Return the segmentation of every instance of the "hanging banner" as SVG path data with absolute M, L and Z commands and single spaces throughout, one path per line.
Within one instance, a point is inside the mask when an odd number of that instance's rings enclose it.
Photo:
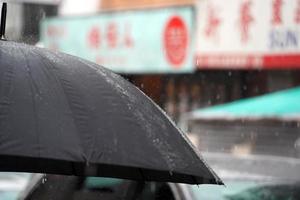
M 196 52 L 197 56 L 196 60 L 198 68 L 294 68 L 300 68 L 300 0 L 204 0 L 198 2 L 197 41 Z
M 193 24 L 193 11 L 192 7 L 177 7 L 172 8 L 113 12 L 108 12 L 93 16 L 71 18 L 53 18 L 44 20 L 41 24 L 41 41 L 45 47 L 81 57 L 97 63 L 111 69 L 116 72 L 133 74 L 134 73 L 179 73 L 192 72 L 194 68 L 194 56 L 192 50 L 193 39 L 191 31 Z

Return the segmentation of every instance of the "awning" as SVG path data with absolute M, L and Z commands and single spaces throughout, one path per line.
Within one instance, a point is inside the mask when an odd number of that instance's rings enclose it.
M 299 104 L 300 96 L 300 86 L 295 88 L 289 89 L 260 96 L 257 97 L 244 99 L 225 104 L 219 105 L 197 110 L 192 112 L 189 117 L 193 119 L 244 119 L 264 119 L 268 118 L 277 119 L 300 119 L 300 102 Z

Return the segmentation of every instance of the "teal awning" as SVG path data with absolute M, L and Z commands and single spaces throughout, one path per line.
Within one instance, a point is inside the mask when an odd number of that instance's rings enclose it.
M 300 87 L 295 88 L 289 89 L 260 96 L 257 97 L 244 99 L 225 104 L 210 107 L 196 110 L 191 113 L 192 118 L 248 118 L 291 118 L 300 117 Z

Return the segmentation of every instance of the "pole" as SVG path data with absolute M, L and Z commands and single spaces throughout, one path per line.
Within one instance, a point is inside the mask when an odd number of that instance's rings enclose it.
M 3 3 L 2 8 L 1 14 L 1 18 L 0 33 L 0 40 L 5 40 L 5 31 L 6 21 L 7 7 L 7 3 Z

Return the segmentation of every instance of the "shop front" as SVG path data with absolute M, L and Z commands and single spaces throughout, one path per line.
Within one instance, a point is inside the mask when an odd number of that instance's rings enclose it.
M 237 79 L 234 81 L 234 85 L 240 85 L 241 89 L 241 98 L 245 97 L 254 96 L 269 92 L 292 87 L 300 84 L 299 83 L 300 55 L 300 34 L 299 30 L 300 20 L 300 2 L 296 0 L 267 0 L 263 1 L 257 0 L 231 0 L 227 1 L 213 0 L 204 0 L 198 3 L 197 10 L 197 26 L 196 65 L 199 71 L 212 70 L 217 70 L 227 72 L 231 70 L 239 74 Z M 224 76 L 229 80 L 233 78 L 224 74 Z

